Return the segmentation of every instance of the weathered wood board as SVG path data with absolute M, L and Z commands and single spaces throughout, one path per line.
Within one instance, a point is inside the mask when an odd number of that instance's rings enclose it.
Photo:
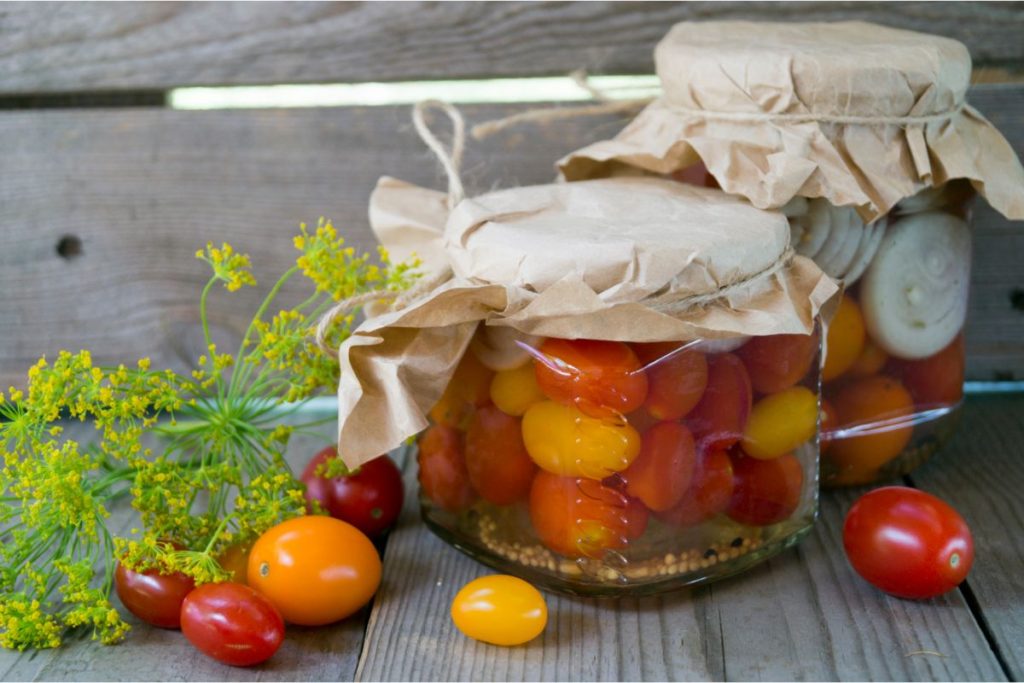
M 961 428 L 952 442 L 939 456 L 912 474 L 910 478 L 917 487 L 935 494 L 954 505 L 972 528 L 975 544 L 976 562 L 968 581 L 971 595 L 1010 675 L 1015 680 L 1024 680 L 1024 574 L 1024 496 L 1024 459 L 1021 445 L 1024 441 L 1024 394 L 999 396 L 973 397 L 966 404 Z
M 356 680 L 448 680 L 1005 680 L 1005 676 L 963 597 L 957 592 L 926 602 L 903 601 L 883 595 L 859 579 L 846 562 L 841 541 L 842 518 L 858 491 L 826 493 L 819 524 L 802 544 L 737 578 L 660 597 L 611 601 L 548 595 L 549 625 L 543 636 L 521 648 L 502 648 L 468 640 L 457 632 L 449 616 L 450 601 L 466 581 L 493 572 L 448 546 L 417 521 L 419 511 L 409 505 L 398 530 L 390 537 L 386 555 L 384 585 L 372 610 Z
M 378 177 L 387 173 L 428 187 L 444 187 L 443 172 L 411 128 L 408 107 L 299 110 L 188 112 L 145 109 L 0 113 L 0 386 L 21 382 L 28 366 L 42 353 L 89 347 L 101 362 L 129 362 L 148 354 L 156 364 L 181 368 L 201 352 L 197 300 L 208 270 L 191 254 L 208 241 L 227 241 L 252 256 L 260 287 L 228 295 L 218 290 L 211 302 L 215 341 L 233 343 L 273 280 L 294 260 L 290 238 L 301 220 L 315 225 L 318 216 L 329 216 L 357 249 L 373 249 L 366 216 L 367 199 Z M 1022 309 L 1024 230 L 985 207 L 978 212 L 971 316 L 968 329 L 970 379 L 1024 378 L 1024 313 Z M 563 153 L 615 132 L 625 119 L 608 117 L 518 127 L 483 143 L 470 143 L 463 175 L 470 192 L 551 180 L 553 162 Z M 1024 150 L 1024 85 L 988 85 L 975 87 L 972 99 L 1004 129 L 1017 149 Z M 464 107 L 468 120 L 476 123 L 523 109 L 512 105 Z M 69 235 L 81 242 L 80 254 L 59 255 L 57 246 Z M 299 287 L 286 291 L 286 298 L 299 295 Z
M 1024 60 L 1024 3 L 956 3 L 702 2 L 666 3 L 645 2 L 347 3 L 172 3 L 93 4 L 87 3 L 0 3 L 0 93 L 24 93 L 163 89 L 187 85 L 202 85 L 403 80 L 563 74 L 582 67 L 597 73 L 651 73 L 653 47 L 672 23 L 684 20 L 740 19 L 782 21 L 826 21 L 860 19 L 957 38 L 967 44 L 977 64 L 998 65 Z

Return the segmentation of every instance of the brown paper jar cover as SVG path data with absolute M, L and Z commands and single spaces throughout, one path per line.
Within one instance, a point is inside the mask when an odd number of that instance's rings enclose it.
M 383 246 L 398 260 L 419 254 L 429 274 L 451 268 L 448 281 L 402 308 L 367 318 L 340 347 L 339 450 L 347 465 L 356 466 L 398 446 L 428 425 L 427 412 L 440 398 L 479 324 L 505 326 L 533 335 L 642 342 L 729 338 L 743 335 L 812 334 L 818 314 L 833 301 L 838 288 L 813 262 L 791 252 L 787 219 L 781 213 L 760 210 L 722 192 L 655 178 L 619 178 L 515 188 L 462 200 L 449 212 L 444 194 L 383 177 L 370 199 L 370 223 Z
M 675 25 L 656 48 L 654 62 L 664 92 L 615 137 L 573 152 L 558 163 L 565 179 L 576 180 L 626 173 L 633 168 L 664 175 L 702 161 L 724 191 L 746 197 L 758 208 L 778 208 L 796 196 L 825 198 L 835 206 L 854 206 L 866 222 L 885 215 L 897 202 L 926 188 L 964 177 L 997 210 L 1010 219 L 1024 219 L 1024 171 L 1012 148 L 998 130 L 965 100 L 972 70 L 968 49 L 956 40 L 861 22 L 817 23 L 724 22 L 686 22 Z

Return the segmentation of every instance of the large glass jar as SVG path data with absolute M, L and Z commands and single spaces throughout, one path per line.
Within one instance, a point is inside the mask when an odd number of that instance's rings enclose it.
M 828 330 L 822 377 L 823 387 L 822 482 L 827 485 L 863 484 L 908 473 L 947 441 L 956 425 L 962 400 L 965 363 L 963 327 L 966 320 L 971 253 L 968 203 L 973 194 L 968 184 L 955 181 L 904 200 L 883 218 L 866 225 L 852 208 L 831 206 L 825 199 L 796 199 L 787 206 L 796 251 L 814 260 L 825 272 L 845 284 L 846 290 Z
M 441 399 L 430 412 L 432 424 L 417 440 L 423 518 L 436 533 L 477 560 L 550 589 L 589 596 L 652 593 L 735 574 L 795 543 L 808 531 L 816 515 L 820 334 L 747 337 L 711 341 L 628 344 L 624 342 L 526 337 L 506 328 L 480 327 Z

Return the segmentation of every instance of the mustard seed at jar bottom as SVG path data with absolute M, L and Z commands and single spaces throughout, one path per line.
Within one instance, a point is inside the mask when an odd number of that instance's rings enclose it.
M 808 531 L 816 513 L 819 333 L 808 335 L 783 335 L 702 342 L 633 343 L 593 340 L 537 339 L 519 366 L 488 367 L 470 348 L 432 414 L 434 423 L 418 440 L 423 517 L 435 532 L 474 558 L 549 588 L 580 594 L 651 593 L 734 574 L 796 542 Z

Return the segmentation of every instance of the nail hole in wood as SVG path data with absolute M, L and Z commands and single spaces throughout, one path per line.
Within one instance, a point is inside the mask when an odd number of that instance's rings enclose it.
M 77 236 L 71 235 L 64 235 L 58 242 L 55 248 L 58 255 L 66 260 L 70 260 L 82 254 L 82 242 Z
M 1024 311 L 1024 289 L 1016 288 L 1010 292 L 1010 301 L 1011 305 L 1015 310 Z

